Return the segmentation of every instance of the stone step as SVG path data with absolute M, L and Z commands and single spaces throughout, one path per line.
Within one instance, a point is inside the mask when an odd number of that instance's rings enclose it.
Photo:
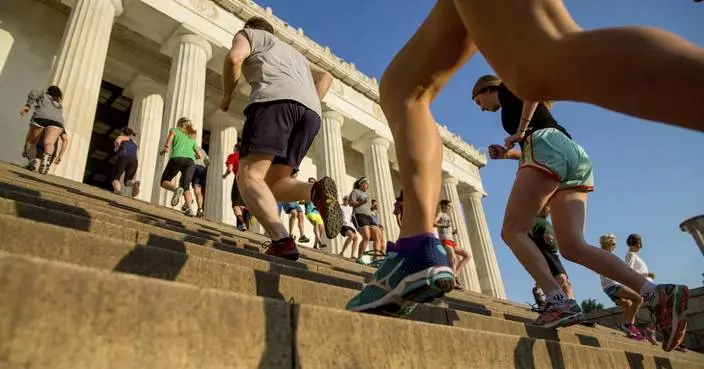
M 158 247 L 180 252 L 187 247 L 194 252 L 200 252 L 203 257 L 205 252 L 196 246 L 204 246 L 210 249 L 226 250 L 232 253 L 243 254 L 244 257 L 253 257 L 266 260 L 273 263 L 312 270 L 330 277 L 318 276 L 317 281 L 350 288 L 361 288 L 363 277 L 349 273 L 346 267 L 332 267 L 323 264 L 311 265 L 310 261 L 303 263 L 292 262 L 277 258 L 273 258 L 257 252 L 249 252 L 245 249 L 237 248 L 234 241 L 228 241 L 221 243 L 213 236 L 209 239 L 200 238 L 193 235 L 186 235 L 146 223 L 132 222 L 128 228 L 105 222 L 97 219 L 102 218 L 98 212 L 88 208 L 80 208 L 80 215 L 70 214 L 55 209 L 58 205 L 41 203 L 47 199 L 33 200 L 37 198 L 28 197 L 22 199 L 50 207 L 44 207 L 0 197 L 0 214 L 71 228 L 121 240 L 132 240 L 138 244 Z M 444 304 L 438 304 L 456 309 L 487 315 L 498 316 L 522 322 L 534 319 L 534 314 L 519 308 L 515 308 L 509 305 L 497 304 L 488 299 L 479 300 L 478 304 L 471 296 L 457 293 L 447 298 Z M 13 191 L 5 191 L 0 186 L 0 196 L 7 196 L 18 198 Z M 247 262 L 246 258 L 236 259 L 231 255 L 228 261 L 236 264 L 240 261 Z M 226 253 L 208 253 L 213 257 L 225 257 Z M 283 267 L 282 271 L 293 275 L 289 269 Z M 105 220 L 118 219 L 115 217 L 109 217 Z M 221 259 L 217 261 L 229 262 Z
M 380 317 L 250 296 L 86 268 L 54 261 L 0 253 L 0 296 L 6 297 L 0 303 L 0 365 L 10 369 L 31 367 L 60 369 L 205 368 L 430 368 L 590 368 L 700 368 L 701 364 L 675 358 L 649 355 L 488 332 Z
M 286 267 L 256 259 L 244 264 L 239 257 L 236 265 L 216 261 L 195 253 L 206 248 L 194 246 L 184 252 L 176 252 L 109 238 L 93 234 L 11 217 L 6 215 L 0 215 L 0 233 L 10 235 L 0 246 L 1 251 L 126 273 L 179 282 L 201 287 L 272 298 L 283 301 L 296 302 L 339 309 L 355 294 L 355 290 L 320 283 L 312 272 L 295 268 Z M 572 343 L 621 349 L 643 354 L 660 355 L 660 350 L 608 336 L 594 329 L 586 334 L 571 332 L 574 328 L 558 331 L 528 326 L 522 323 L 494 317 L 484 317 L 440 306 L 421 306 L 410 318 L 414 320 L 443 325 L 449 325 Z M 693 360 L 682 354 L 681 359 Z M 222 254 L 218 249 L 210 252 Z

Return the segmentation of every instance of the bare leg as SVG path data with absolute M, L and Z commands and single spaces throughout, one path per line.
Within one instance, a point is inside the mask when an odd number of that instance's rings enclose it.
M 591 246 L 585 242 L 583 235 L 586 213 L 586 206 L 587 194 L 583 192 L 566 190 L 557 192 L 550 202 L 554 229 L 562 256 L 591 270 L 625 285 L 635 291 L 640 291 L 647 279 L 637 273 L 616 256 L 598 247 Z
M 43 129 L 45 130 L 43 144 L 44 142 L 44 152 L 46 153 L 53 154 L 56 147 L 55 143 L 59 137 L 62 131 L 63 130 L 57 127 L 50 126 Z
M 402 221 L 399 238 L 401 238 L 434 232 L 433 222 L 440 191 L 442 152 L 442 143 L 433 117 L 430 111 L 431 102 L 450 78 L 476 51 L 458 15 L 452 2 L 445 0 L 437 2 L 430 14 L 410 41 L 400 50 L 384 73 L 380 86 L 381 106 L 388 120 L 395 142 L 401 177 L 401 185 L 404 190 L 404 204 L 406 217 Z
M 624 310 L 624 316 L 627 320 L 627 323 L 634 324 L 636 316 L 639 310 L 643 303 L 643 298 L 636 292 L 624 286 L 617 292 L 616 296 L 628 301 L 630 308 L 627 317 Z
M 625 27 L 583 31 L 572 19 L 561 0 L 516 0 L 506 1 L 454 0 L 458 12 L 485 58 L 512 90 L 524 99 L 536 101 L 553 100 L 571 100 L 590 103 L 634 116 L 697 130 L 704 131 L 704 111 L 699 106 L 704 99 L 704 50 L 673 34 L 658 29 L 639 27 Z
M 295 210 L 293 210 L 289 212 L 289 232 L 292 236 L 293 234 L 294 227 L 298 218 L 298 212 Z
M 449 265 L 452 269 L 455 276 L 457 277 L 457 257 L 456 255 L 453 247 L 443 245 L 444 248 L 448 256 Z
M 323 230 L 322 228 L 322 224 L 314 224 L 313 227 L 315 235 L 316 243 L 320 246 L 322 246 L 322 234 Z
M 300 234 L 302 237 L 304 235 L 305 223 L 305 216 L 303 212 L 298 212 L 298 219 L 297 217 L 298 222 L 298 226 Z
M 632 314 L 632 303 L 630 300 L 621 298 L 623 299 L 618 299 L 617 306 L 618 306 L 622 309 L 624 322 L 626 324 L 633 324 L 634 322 L 634 314 Z
M 193 188 L 195 193 L 195 197 L 198 209 L 202 209 L 203 207 L 203 196 L 202 187 L 199 185 L 193 186 Z
M 566 294 L 568 298 L 572 299 L 576 299 L 575 298 L 571 283 L 567 276 L 565 274 L 561 274 L 557 276 L 555 276 L 555 280 L 562 290 Z
M 369 242 L 371 238 L 371 232 L 370 227 L 366 226 L 362 227 L 358 230 L 362 237 L 359 247 L 358 255 L 356 256 L 361 259 L 368 246 Z
M 519 261 L 547 295 L 559 288 L 550 272 L 545 259 L 535 244 L 528 236 L 535 217 L 544 206 L 557 188 L 558 183 L 537 169 L 526 167 L 518 171 L 508 202 L 501 234 L 502 238 L 511 249 Z M 553 219 L 557 216 L 553 212 Z
M 263 154 L 252 153 L 241 160 L 237 178 L 237 183 L 244 201 L 247 205 L 252 213 L 271 236 L 272 240 L 279 240 L 289 236 L 279 216 L 276 200 L 267 185 L 264 179 L 267 172 L 271 164 L 272 156 Z
M 460 248 L 457 248 L 453 250 L 456 256 L 458 256 L 460 260 L 456 268 L 455 269 L 455 277 L 459 277 L 460 273 L 464 270 L 464 268 L 470 260 L 469 255 L 465 250 Z
M 121 184 L 119 180 L 113 180 L 112 183 L 112 185 L 114 192 L 119 193 L 121 193 L 122 189 L 121 188 Z
M 162 181 L 161 186 L 163 188 L 170 191 L 174 192 L 179 188 L 171 181 Z
M 310 196 L 313 185 L 307 182 L 303 182 L 291 177 L 292 168 L 290 166 L 281 164 L 274 164 L 271 167 L 265 178 L 268 185 L 277 200 L 286 202 L 299 201 L 301 200 L 310 201 Z
M 44 128 L 30 124 L 28 130 L 25 141 L 25 145 L 24 147 L 25 153 L 29 154 L 33 147 L 36 143 Z

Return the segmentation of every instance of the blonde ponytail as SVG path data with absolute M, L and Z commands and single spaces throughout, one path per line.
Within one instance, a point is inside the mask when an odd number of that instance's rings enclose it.
M 197 130 L 193 127 L 191 120 L 185 117 L 183 117 L 179 119 L 177 123 L 177 127 L 183 131 L 189 136 L 192 138 L 195 138 L 197 134 Z

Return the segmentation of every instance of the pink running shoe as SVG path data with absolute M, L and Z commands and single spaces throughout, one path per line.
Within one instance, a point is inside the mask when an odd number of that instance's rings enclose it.
M 627 332 L 627 337 L 636 340 L 641 341 L 645 339 L 644 335 L 643 334 L 640 329 L 638 329 L 635 325 L 629 324 L 624 325 L 624 327 Z
M 687 323 L 686 319 L 689 296 L 689 291 L 688 287 L 683 285 L 662 284 L 656 286 L 655 295 L 656 303 L 650 307 L 652 320 L 655 324 L 657 331 L 663 335 L 663 342 L 662 347 L 667 353 L 678 347 L 682 342 L 686 333 Z
M 558 304 L 551 302 L 547 302 L 544 310 L 540 314 L 538 318 L 534 321 L 534 325 L 546 328 L 561 327 L 572 325 L 580 321 L 583 317 L 582 310 L 575 300 L 570 299 L 565 302 L 566 303 Z

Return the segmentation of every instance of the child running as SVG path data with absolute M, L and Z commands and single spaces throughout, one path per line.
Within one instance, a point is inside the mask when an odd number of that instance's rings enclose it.
M 455 240 L 457 230 L 451 216 L 451 202 L 445 199 L 440 201 L 438 207 L 438 212 L 434 224 L 437 229 L 439 238 L 448 255 L 449 264 L 453 270 L 455 277 L 455 283 L 454 288 L 460 290 L 464 290 L 464 287 L 458 282 L 459 275 L 470 259 L 469 255 L 464 249 L 460 248 Z
M 353 213 L 353 209 L 349 204 L 349 197 L 344 195 L 342 202 L 341 208 L 342 212 L 342 218 L 343 224 L 341 228 L 340 234 L 345 237 L 345 242 L 340 253 L 343 257 L 346 250 L 351 244 L 351 258 L 356 261 L 357 259 L 357 250 L 358 238 L 357 233 L 352 222 Z
M 681 342 L 687 323 L 685 318 L 689 292 L 687 287 L 682 285 L 655 285 L 628 267 L 612 254 L 591 246 L 584 241 L 583 233 L 588 193 L 593 190 L 593 181 L 591 161 L 584 150 L 553 117 L 549 110 L 549 104 L 522 100 L 512 93 L 497 76 L 488 75 L 479 78 L 472 91 L 472 97 L 482 110 L 494 112 L 501 110 L 503 128 L 510 136 L 505 139 L 505 146 L 492 145 L 488 148 L 491 159 L 520 158 L 519 170 L 509 199 L 502 229 L 502 237 L 526 269 L 546 293 L 546 310 L 534 321 L 537 326 L 552 327 L 570 324 L 581 319 L 583 314 L 576 301 L 568 297 L 564 290 L 553 279 L 547 263 L 527 234 L 536 214 L 550 201 L 557 238 L 563 257 L 619 282 L 640 293 L 654 310 L 657 317 L 657 325 L 665 337 L 663 348 L 669 352 Z M 509 150 L 517 143 L 521 146 L 521 151 Z

